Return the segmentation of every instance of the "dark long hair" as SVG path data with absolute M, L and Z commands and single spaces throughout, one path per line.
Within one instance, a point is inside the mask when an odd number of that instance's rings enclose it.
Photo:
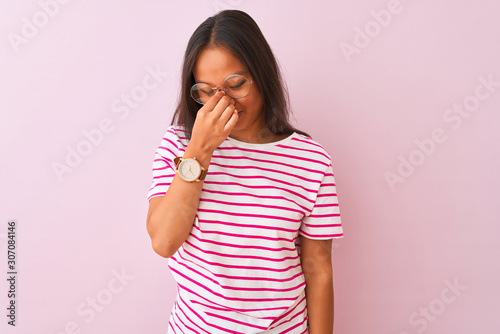
M 190 93 L 191 87 L 195 84 L 193 69 L 197 59 L 202 50 L 210 46 L 218 46 L 227 48 L 240 60 L 250 73 L 263 100 L 263 110 L 266 123 L 270 132 L 275 135 L 291 134 L 295 132 L 311 138 L 310 135 L 293 127 L 289 122 L 290 107 L 287 88 L 284 82 L 276 59 L 270 47 L 257 24 L 247 13 L 237 10 L 224 10 L 206 20 L 195 30 L 188 43 L 185 53 L 182 71 L 181 90 L 178 103 L 170 125 L 181 124 L 185 126 L 187 138 L 190 139 L 197 112 L 202 106 L 192 99 Z

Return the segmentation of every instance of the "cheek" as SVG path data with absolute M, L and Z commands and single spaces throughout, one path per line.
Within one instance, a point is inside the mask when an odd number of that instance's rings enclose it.
M 247 97 L 240 99 L 236 100 L 236 108 L 239 110 L 252 111 L 255 107 L 254 99 L 251 97 L 247 96 Z
M 252 97 L 251 95 L 247 101 L 245 101 L 247 108 L 249 108 L 253 111 L 257 113 L 262 109 L 262 100 L 259 94 L 253 94 Z
M 243 98 L 239 99 L 236 100 L 236 108 L 240 110 L 243 110 L 254 113 L 259 113 L 262 108 L 262 100 L 260 96 L 257 92 L 254 91 L 250 93 L 250 94 Z

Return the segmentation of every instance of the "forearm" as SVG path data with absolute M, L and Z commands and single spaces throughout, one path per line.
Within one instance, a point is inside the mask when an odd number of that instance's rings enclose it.
M 173 255 L 189 235 L 197 212 L 203 181 L 190 183 L 183 181 L 177 173 L 176 174 L 165 196 L 161 197 L 160 203 L 155 208 L 148 221 L 148 231 L 152 239 L 155 250 L 164 257 L 169 257 Z M 196 157 L 197 159 L 204 168 L 208 168 L 211 158 L 211 154 L 196 147 L 188 145 L 184 153 L 183 158 L 189 158 Z
M 309 328 L 309 334 L 333 334 L 334 312 L 334 303 L 333 280 L 331 272 L 309 276 L 306 280 L 306 297 Z

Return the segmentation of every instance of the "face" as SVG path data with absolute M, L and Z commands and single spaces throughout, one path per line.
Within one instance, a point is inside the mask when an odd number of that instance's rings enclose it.
M 213 87 L 221 86 L 226 78 L 233 74 L 241 74 L 250 80 L 254 80 L 248 71 L 238 58 L 235 57 L 227 48 L 215 47 L 213 48 L 205 48 L 199 55 L 194 67 L 193 72 L 196 83 L 206 83 Z M 247 142 L 255 142 L 261 132 L 261 130 L 267 128 L 265 124 L 262 109 L 263 104 L 262 98 L 257 89 L 255 81 L 250 85 L 250 92 L 243 98 L 234 99 L 236 108 L 240 112 L 238 121 L 230 133 L 230 137 L 239 140 Z

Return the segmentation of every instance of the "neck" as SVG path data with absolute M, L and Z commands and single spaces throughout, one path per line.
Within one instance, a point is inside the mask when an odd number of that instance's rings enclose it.
M 253 143 L 262 144 L 269 143 L 281 140 L 289 136 L 288 134 L 276 135 L 272 134 L 266 127 L 266 130 L 261 130 L 258 134 L 248 135 L 241 134 L 235 135 L 231 134 L 228 136 L 236 140 L 249 143 Z

